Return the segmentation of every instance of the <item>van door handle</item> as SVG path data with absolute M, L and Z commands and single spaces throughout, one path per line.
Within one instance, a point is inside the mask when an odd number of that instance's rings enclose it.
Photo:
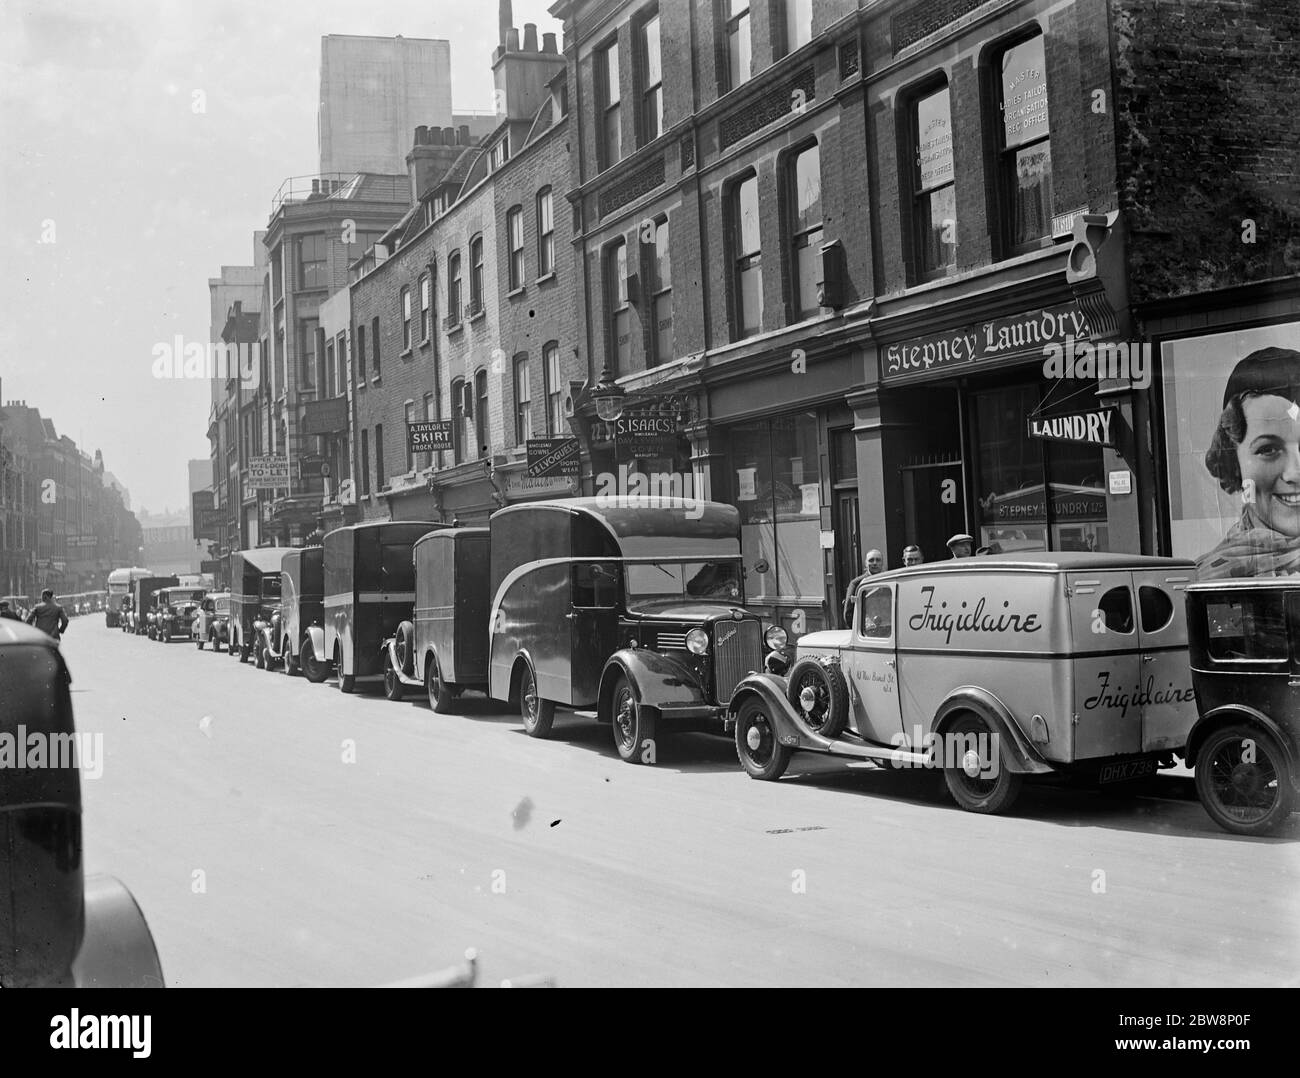
M 574 620 L 576 617 L 576 611 L 571 611 L 564 615 L 566 620 Z
M 1300 678 L 1292 677 L 1288 683 L 1289 687 L 1300 688 Z
M 1142 656 L 1142 662 L 1146 663 L 1150 663 L 1154 660 L 1154 656 L 1148 654 Z
M 891 658 L 884 661 L 886 665 L 892 668 L 896 666 L 896 660 Z

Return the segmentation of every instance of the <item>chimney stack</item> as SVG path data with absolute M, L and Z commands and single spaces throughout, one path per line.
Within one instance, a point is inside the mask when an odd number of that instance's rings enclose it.
M 542 52 L 545 54 L 555 54 L 557 50 L 556 34 L 552 33 L 544 33 L 542 37 Z
M 537 28 L 535 24 L 531 23 L 525 23 L 522 51 L 527 52 L 538 52 L 537 37 Z
M 499 44 L 507 46 L 508 33 L 512 28 L 513 24 L 512 5 L 511 0 L 499 0 Z

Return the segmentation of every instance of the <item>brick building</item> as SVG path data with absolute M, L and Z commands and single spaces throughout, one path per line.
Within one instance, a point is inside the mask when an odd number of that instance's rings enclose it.
M 476 524 L 507 501 L 575 491 L 573 481 L 527 481 L 523 475 L 528 437 L 569 434 L 566 404 L 582 376 L 574 347 L 578 284 L 572 271 L 570 222 L 558 204 L 568 182 L 570 145 L 563 58 L 550 34 L 538 45 L 535 28 L 508 29 L 508 3 L 502 43 L 492 56 L 500 108 L 497 127 L 474 145 L 467 129 L 419 128 L 408 160 L 415 202 L 400 222 L 355 267 L 351 293 L 355 410 L 356 497 L 366 519 L 444 519 Z M 411 453 L 407 440 L 407 423 L 441 419 L 452 423 L 452 450 Z
M 653 417 L 670 437 L 640 457 L 580 394 L 575 416 L 596 485 L 610 472 L 666 473 L 740 509 L 750 603 L 797 630 L 830 624 L 864 550 L 878 546 L 895 567 L 905 543 L 920 543 L 928 558 L 946 557 L 945 539 L 960 530 L 999 550 L 1081 549 L 1189 553 L 1223 522 L 1205 510 L 1183 532 L 1170 490 L 1204 487 L 1177 432 L 1207 417 L 1169 414 L 1168 378 L 1177 358 L 1159 335 L 1190 324 L 1213 290 L 1220 325 L 1257 332 L 1229 345 L 1238 351 L 1295 340 L 1296 174 L 1295 66 L 1282 59 L 1297 18 L 1282 2 L 1176 4 L 1150 0 L 723 1 L 688 5 L 561 0 L 551 11 L 562 20 L 577 129 L 569 195 L 577 222 L 587 379 L 606 371 L 626 393 L 626 413 Z M 1058 377 L 1046 361 L 1078 343 L 1110 356 L 1109 376 Z M 1105 419 L 1106 438 L 1060 441 L 1042 421 L 1079 412 Z M 1213 377 L 1217 397 L 1227 372 L 1192 357 L 1185 377 Z M 1223 88 L 1239 93 L 1251 121 L 1237 126 Z M 1153 340 L 1168 362 L 1139 369 Z M 1246 212 L 1255 214 L 1256 244 L 1241 243 Z

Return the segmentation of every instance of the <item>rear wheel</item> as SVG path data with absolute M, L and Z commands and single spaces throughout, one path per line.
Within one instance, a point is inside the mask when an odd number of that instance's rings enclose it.
M 203 638 L 199 637 L 195 641 L 197 649 L 201 651 L 204 647 L 205 642 Z
M 653 762 L 655 758 L 656 717 L 653 712 L 642 706 L 637 692 L 625 675 L 620 675 L 614 685 L 610 699 L 611 723 L 615 746 L 622 760 L 633 763 Z M 648 760 L 646 754 L 647 748 L 650 754 Z
M 1223 829 L 1236 834 L 1261 835 L 1270 833 L 1286 820 L 1295 807 L 1295 793 L 1286 757 L 1274 737 L 1268 731 L 1242 723 L 1224 727 L 1211 733 L 1199 752 L 1195 772 L 1195 783 L 1198 795 L 1209 816 Z
M 742 767 L 751 778 L 772 781 L 779 779 L 788 767 L 793 751 L 779 742 L 769 706 L 760 696 L 752 695 L 741 704 L 735 730 L 735 740 L 738 757 Z
M 825 665 L 816 658 L 808 657 L 797 662 L 791 670 L 788 683 L 788 699 L 807 726 L 816 733 L 827 738 L 836 737 L 843 731 L 847 723 L 849 708 L 848 688 L 838 664 Z
M 948 790 L 963 810 L 984 814 L 995 814 L 1008 810 L 1020 792 L 1023 776 L 1009 769 L 1000 751 L 997 738 L 983 719 L 967 711 L 959 716 L 941 740 L 937 750 L 942 753 L 945 765 L 951 760 L 953 765 L 944 767 L 944 775 Z
M 384 692 L 387 699 L 394 702 L 401 701 L 405 694 L 405 687 L 391 661 L 385 658 Z
M 520 712 L 525 731 L 532 737 L 545 738 L 549 736 L 554 722 L 555 703 L 540 698 L 537 693 L 536 679 L 531 664 L 525 662 L 519 688 L 519 698 Z
M 304 676 L 310 683 L 318 684 L 326 680 L 328 676 L 328 666 L 318 659 L 311 641 L 308 639 L 303 642 L 301 653 L 301 665 Z
M 435 655 L 431 652 L 426 659 L 425 686 L 430 708 L 437 713 L 445 713 L 450 712 L 454 698 L 454 690 L 442 679 L 440 669 Z
M 348 694 L 355 692 L 355 675 L 344 675 L 342 671 L 342 657 L 341 650 L 336 647 L 334 654 L 334 667 L 337 672 L 338 680 L 338 686 L 341 692 Z
M 298 675 L 299 671 L 299 665 L 292 653 L 289 640 L 286 636 L 281 645 L 282 663 L 282 671 L 288 676 L 292 677 Z
M 257 669 L 266 669 L 268 665 L 267 660 L 267 650 L 265 645 L 259 640 L 254 646 L 254 664 Z

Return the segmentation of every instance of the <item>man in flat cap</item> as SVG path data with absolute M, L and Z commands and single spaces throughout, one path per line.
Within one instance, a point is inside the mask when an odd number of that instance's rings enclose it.
M 974 556 L 974 540 L 971 535 L 964 533 L 959 533 L 954 535 L 947 541 L 947 545 L 954 559 Z

